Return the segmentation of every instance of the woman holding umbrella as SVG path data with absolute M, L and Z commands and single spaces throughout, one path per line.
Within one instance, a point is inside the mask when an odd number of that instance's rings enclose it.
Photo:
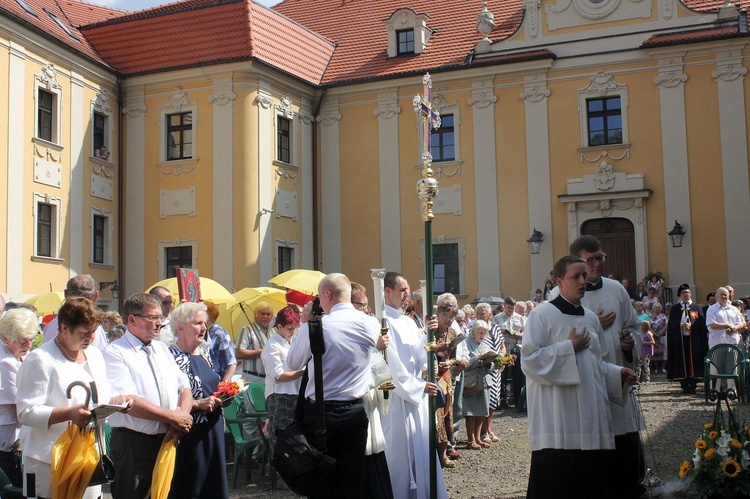
M 101 320 L 101 313 L 90 300 L 80 297 L 67 299 L 58 312 L 59 332 L 55 339 L 44 344 L 27 355 L 19 370 L 17 378 L 17 404 L 18 418 L 22 426 L 20 434 L 21 445 L 24 455 L 24 496 L 29 497 L 52 498 L 51 459 L 54 443 L 71 422 L 81 428 L 86 428 L 91 418 L 85 391 L 81 389 L 70 391 L 70 399 L 66 392 L 73 382 L 82 382 L 97 393 L 97 400 L 120 404 L 127 403 L 125 395 L 110 399 L 111 394 L 102 355 L 98 349 L 87 347 L 92 343 Z M 84 498 L 101 496 L 101 486 L 87 488 Z

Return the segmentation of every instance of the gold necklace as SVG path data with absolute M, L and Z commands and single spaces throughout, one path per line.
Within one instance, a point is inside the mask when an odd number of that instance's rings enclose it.
M 77 360 L 80 356 L 80 350 L 78 353 L 76 357 L 73 357 L 57 338 L 56 336 L 54 339 L 56 344 L 60 350 L 66 358 L 67 359 L 72 362 L 77 362 Z

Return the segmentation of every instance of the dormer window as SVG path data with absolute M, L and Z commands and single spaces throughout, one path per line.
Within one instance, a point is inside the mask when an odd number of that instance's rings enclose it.
M 397 39 L 398 47 L 397 51 L 398 55 L 407 54 L 414 54 L 414 29 L 409 29 L 407 30 L 397 30 Z
M 419 14 L 409 8 L 402 8 L 395 11 L 389 18 L 384 21 L 388 32 L 388 47 L 387 51 L 388 57 L 395 57 L 403 55 L 418 55 L 422 53 L 426 46 L 433 31 L 427 25 L 428 15 L 423 13 Z

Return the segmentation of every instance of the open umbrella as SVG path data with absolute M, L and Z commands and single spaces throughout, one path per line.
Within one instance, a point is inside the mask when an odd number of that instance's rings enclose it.
M 211 301 L 217 304 L 236 301 L 230 292 L 219 283 L 209 278 L 200 277 L 201 295 L 203 300 Z M 176 278 L 169 278 L 153 284 L 147 288 L 145 292 L 147 292 L 155 286 L 161 286 L 169 290 L 176 302 L 179 298 L 179 292 Z
M 63 292 L 54 292 L 50 291 L 28 299 L 24 302 L 35 306 L 37 310 L 37 315 L 42 316 L 50 314 L 57 314 L 58 311 L 65 299 Z
M 278 295 L 274 298 L 269 295 L 261 295 L 234 304 L 226 303 L 217 305 L 220 315 L 216 322 L 229 333 L 233 340 L 237 340 L 238 334 L 241 329 L 248 324 L 254 321 L 255 311 L 257 305 L 263 301 L 269 304 L 276 313 L 288 304 L 284 301 L 280 301 Z M 278 290 L 283 298 L 284 292 L 279 290 Z
M 318 284 L 326 275 L 319 271 L 302 269 L 292 269 L 276 276 L 267 282 L 282 287 L 299 291 L 308 295 L 318 295 Z
M 246 305 L 254 309 L 256 304 L 260 302 L 267 302 L 273 309 L 275 314 L 287 305 L 286 296 L 284 290 L 268 287 L 258 287 L 254 288 L 244 288 L 233 294 L 238 303 L 242 302 Z

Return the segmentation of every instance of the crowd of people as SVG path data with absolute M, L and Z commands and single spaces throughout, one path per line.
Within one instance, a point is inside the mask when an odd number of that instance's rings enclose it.
M 310 322 L 314 315 L 311 299 L 276 310 L 263 301 L 254 307 L 252 321 L 233 338 L 217 323 L 219 308 L 211 302 L 181 303 L 176 307 L 170 290 L 160 287 L 127 298 L 122 315 L 97 309 L 98 289 L 91 275 L 78 275 L 68 282 L 62 307 L 40 336 L 36 314 L 25 305 L 8 304 L 0 321 L 0 468 L 29 497 L 52 498 L 52 447 L 68 425 L 89 426 L 93 412 L 84 391 L 68 390 L 76 381 L 92 388 L 98 403 L 119 404 L 125 408 L 109 417 L 112 435 L 109 453 L 117 473 L 110 489 L 114 498 L 148 497 L 156 457 L 165 439 L 178 445 L 170 498 L 228 497 L 222 400 L 215 396 L 219 383 L 239 379 L 264 384 L 268 414 L 269 457 L 266 469 L 275 487 L 286 487 L 271 465 L 277 432 L 299 418 L 310 442 L 315 442 L 317 405 L 323 404 L 328 431 L 326 452 L 338 461 L 331 497 L 421 498 L 429 495 L 431 459 L 437 463 L 438 497 L 448 497 L 441 469 L 458 467 L 465 452 L 477 452 L 503 442 L 502 430 L 493 429 L 494 412 L 511 408 L 528 411 L 532 457 L 527 497 L 556 497 L 561 488 L 574 487 L 581 497 L 639 497 L 644 469 L 639 433 L 644 424 L 632 391 L 658 373 L 680 383 L 685 393 L 694 393 L 703 376 L 703 360 L 710 347 L 727 342 L 747 351 L 747 302 L 734 301 L 731 285 L 709 294 L 705 308 L 693 302 L 689 285 L 679 286 L 677 303 L 664 302 L 664 280 L 656 272 L 629 292 L 629 283 L 602 276 L 606 256 L 598 239 L 583 235 L 571 245 L 570 254 L 556 263 L 549 281 L 526 302 L 507 297 L 499 305 L 482 302 L 461 307 L 450 292 L 437 297 L 431 315 L 425 309 L 421 289 L 412 293 L 406 276 L 389 271 L 383 279 L 382 327 L 369 303 L 367 288 L 340 274 L 328 274 L 317 288 L 325 348 L 322 359 L 324 401 L 318 401 L 312 372 Z M 386 364 L 391 378 L 386 389 L 372 374 Z M 429 453 L 430 419 L 435 419 L 436 455 Z M 427 376 L 428 356 L 435 355 L 435 383 Z M 88 487 L 86 497 L 101 496 L 101 486 Z M 434 331 L 435 344 L 428 344 L 426 330 Z M 737 360 L 728 355 L 718 361 L 727 365 Z M 429 397 L 435 397 L 437 410 L 430 412 Z M 461 420 L 467 433 L 458 435 Z

